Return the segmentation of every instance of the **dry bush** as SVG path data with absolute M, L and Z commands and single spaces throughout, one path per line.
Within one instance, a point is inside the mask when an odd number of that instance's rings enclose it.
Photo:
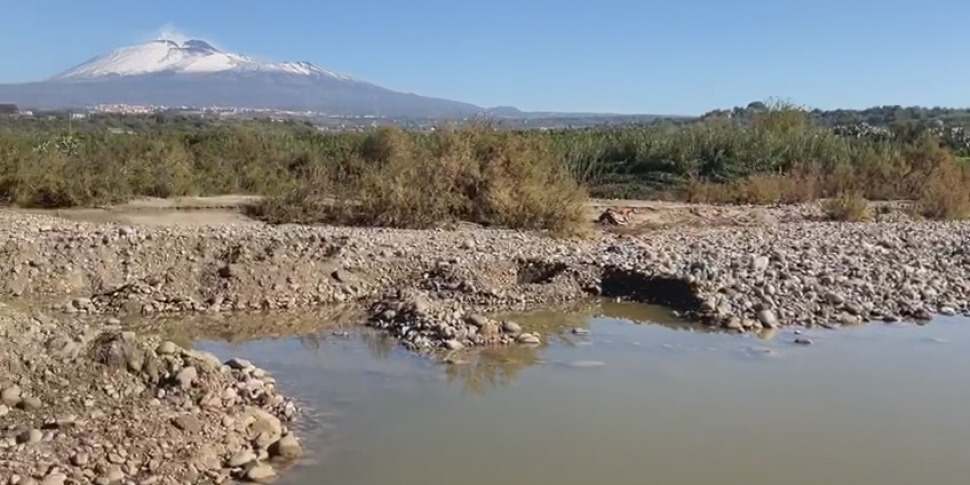
M 924 217 L 932 219 L 945 220 L 958 220 L 970 217 L 970 180 L 966 168 L 951 160 L 935 167 L 925 180 L 921 188 L 921 193 L 915 207 L 917 212 Z
M 867 200 L 858 191 L 847 191 L 835 198 L 829 199 L 822 202 L 822 208 L 828 218 L 833 221 L 854 222 L 860 222 L 869 219 L 870 213 Z
M 682 193 L 684 200 L 693 203 L 737 204 L 763 205 L 802 203 L 818 199 L 822 186 L 819 175 L 810 170 L 798 170 L 782 175 L 755 175 L 729 182 L 717 184 L 700 182 L 693 178 L 688 181 Z
M 589 226 L 584 205 L 587 195 L 544 140 L 507 132 L 499 132 L 483 126 L 453 130 L 443 130 L 431 135 L 412 134 L 395 128 L 384 128 L 365 139 L 357 154 L 341 162 L 337 169 L 299 188 L 268 200 L 255 209 L 255 214 L 272 222 L 319 222 L 411 228 L 427 228 L 463 221 L 502 227 L 545 230 L 564 235 L 583 234 Z

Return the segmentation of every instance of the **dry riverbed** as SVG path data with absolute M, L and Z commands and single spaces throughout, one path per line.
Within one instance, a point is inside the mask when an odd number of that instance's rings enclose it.
M 302 451 L 287 423 L 299 417 L 299 407 L 278 393 L 274 379 L 248 362 L 224 361 L 153 337 L 155 329 L 187 314 L 220 315 L 226 323 L 243 313 L 343 306 L 357 309 L 356 320 L 396 336 L 405 347 L 444 358 L 478 346 L 544 344 L 542 333 L 493 315 L 575 300 L 591 295 L 666 304 L 686 317 L 738 334 L 787 325 L 839 327 L 868 321 L 930 318 L 934 314 L 966 314 L 970 309 L 970 252 L 965 248 L 970 224 L 911 221 L 892 207 L 880 212 L 881 222 L 856 224 L 818 222 L 817 206 L 745 209 L 646 204 L 641 214 L 664 214 L 664 225 L 638 220 L 639 231 L 601 232 L 589 240 L 556 240 L 528 232 L 467 228 L 450 232 L 323 227 L 269 226 L 241 220 L 236 213 L 197 208 L 191 214 L 203 223 L 172 223 L 186 214 L 150 204 L 130 211 L 65 212 L 58 215 L 0 211 L 0 291 L 10 303 L 0 307 L 0 475 L 10 483 L 220 483 L 234 477 L 267 480 Z

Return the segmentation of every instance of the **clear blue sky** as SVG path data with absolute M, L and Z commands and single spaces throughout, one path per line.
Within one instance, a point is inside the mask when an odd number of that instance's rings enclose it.
M 471 102 L 483 106 L 512 105 L 526 110 L 597 111 L 632 113 L 696 114 L 773 97 L 820 108 L 859 107 L 884 104 L 970 106 L 970 43 L 967 38 L 970 4 L 968 0 L 496 0 L 225 1 L 51 0 L 0 0 L 0 83 L 43 79 L 113 48 L 150 39 L 167 25 L 232 51 L 278 60 L 305 60 L 398 90 Z

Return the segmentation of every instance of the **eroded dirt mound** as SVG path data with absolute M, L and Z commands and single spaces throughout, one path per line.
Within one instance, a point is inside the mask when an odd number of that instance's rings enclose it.
M 136 336 L 107 321 L 93 326 L 36 313 L 32 316 L 5 305 L 0 306 L 0 449 L 0 476 L 12 483 L 121 483 L 128 480 L 138 483 L 221 483 L 232 477 L 269 477 L 275 475 L 275 467 L 300 456 L 300 444 L 285 425 L 298 415 L 297 405 L 277 393 L 275 379 L 246 361 L 232 360 L 224 364 L 210 354 L 183 349 L 172 343 Z

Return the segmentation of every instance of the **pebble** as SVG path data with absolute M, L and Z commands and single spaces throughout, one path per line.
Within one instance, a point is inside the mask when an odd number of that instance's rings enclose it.
M 506 333 L 514 335 L 518 334 L 522 331 L 522 327 L 518 323 L 511 321 L 503 321 L 502 324 L 502 330 Z
M 276 477 L 276 472 L 270 465 L 264 464 L 259 464 L 249 469 L 246 473 L 246 479 L 257 482 L 266 482 Z
M 22 399 L 19 405 L 22 409 L 29 411 L 40 409 L 42 407 L 42 403 L 40 399 L 35 397 L 27 397 Z
M 775 314 L 772 310 L 766 309 L 758 312 L 758 320 L 764 327 L 769 328 L 776 328 L 778 325 L 778 320 Z
M 524 333 L 519 335 L 516 339 L 518 343 L 529 345 L 535 345 L 541 343 L 540 339 L 536 336 L 528 333 Z
M 178 374 L 176 378 L 179 384 L 182 389 L 188 389 L 191 387 L 198 377 L 198 372 L 196 368 L 192 366 L 181 369 Z
M 67 480 L 67 476 L 62 473 L 57 472 L 53 472 L 45 477 L 41 482 L 41 485 L 63 485 Z
M 178 346 L 174 343 L 170 341 L 163 341 L 158 347 L 156 351 L 159 355 L 170 355 L 175 354 L 178 350 Z
M 288 435 L 283 437 L 272 445 L 269 447 L 269 452 L 272 457 L 276 457 L 288 460 L 299 458 L 303 453 L 301 445 L 295 437 L 291 435 Z
M 256 454 L 250 449 L 245 449 L 236 453 L 230 458 L 228 462 L 228 466 L 232 468 L 236 468 L 241 467 L 250 463 L 257 460 Z
M 177 428 L 188 433 L 197 433 L 201 431 L 203 426 L 200 420 L 195 415 L 182 415 L 172 419 L 172 422 Z
M 0 391 L 0 401 L 5 405 L 12 407 L 16 406 L 20 403 L 21 397 L 21 390 L 19 386 L 13 385 Z
M 448 340 L 443 343 L 448 350 L 457 351 L 464 349 L 464 345 L 460 342 L 456 340 Z
M 88 464 L 89 460 L 89 455 L 85 453 L 75 453 L 71 459 L 71 463 L 75 466 L 80 467 L 84 467 Z
M 228 360 L 225 364 L 232 369 L 239 370 L 245 370 L 254 367 L 250 361 L 242 359 L 237 358 L 233 358 Z
M 43 433 L 38 429 L 32 429 L 22 432 L 17 438 L 17 443 L 32 444 L 39 443 L 43 438 Z

